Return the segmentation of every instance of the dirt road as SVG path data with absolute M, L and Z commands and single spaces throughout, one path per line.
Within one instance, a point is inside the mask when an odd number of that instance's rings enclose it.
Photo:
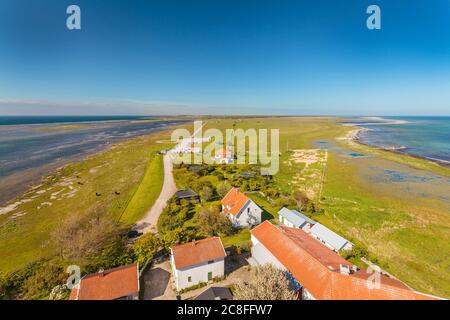
M 159 196 L 154 204 L 146 214 L 144 218 L 137 223 L 135 229 L 143 233 L 152 232 L 157 233 L 156 226 L 159 217 L 165 207 L 168 200 L 174 195 L 177 190 L 174 180 L 172 171 L 173 167 L 172 160 L 172 156 L 169 151 L 163 158 L 164 168 L 164 177 L 163 186 L 161 192 Z

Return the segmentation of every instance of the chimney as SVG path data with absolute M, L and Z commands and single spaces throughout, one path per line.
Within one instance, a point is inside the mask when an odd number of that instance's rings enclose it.
M 99 277 L 103 277 L 105 274 L 105 273 L 104 269 L 100 269 L 98 273 Z
M 197 246 L 195 245 L 197 244 L 195 238 L 192 242 L 193 246 Z
M 340 273 L 343 274 L 349 275 L 350 273 L 350 269 L 348 265 L 346 265 L 340 264 Z

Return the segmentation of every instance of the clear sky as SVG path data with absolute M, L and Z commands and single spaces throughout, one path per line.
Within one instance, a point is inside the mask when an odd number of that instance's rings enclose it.
M 450 115 L 450 0 L 397 0 L 393 1 L 337 0 L 292 1 L 238 0 L 126 0 L 0 0 L 0 115 L 88 115 L 165 114 L 324 114 L 347 115 Z M 80 5 L 82 17 L 82 30 L 70 31 L 66 28 L 66 7 L 71 4 Z M 372 3 L 381 7 L 381 30 L 367 30 L 366 25 L 366 9 Z

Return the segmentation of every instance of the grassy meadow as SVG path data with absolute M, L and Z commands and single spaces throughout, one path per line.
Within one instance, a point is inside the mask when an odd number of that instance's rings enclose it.
M 18 269 L 33 261 L 53 253 L 54 249 L 49 243 L 49 236 L 56 226 L 72 215 L 85 215 L 98 210 L 114 219 L 130 225 L 140 219 L 151 206 L 158 196 L 162 186 L 163 176 L 162 156 L 157 152 L 171 144 L 160 140 L 170 138 L 170 131 L 162 131 L 124 141 L 113 145 L 106 151 L 90 156 L 83 160 L 63 167 L 52 174 L 44 178 L 41 183 L 13 201 L 15 208 L 6 214 L 0 215 L 0 272 L 7 273 Z

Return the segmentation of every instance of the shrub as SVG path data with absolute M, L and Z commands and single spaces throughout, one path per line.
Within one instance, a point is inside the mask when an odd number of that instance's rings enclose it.
M 199 193 L 199 195 L 202 201 L 206 201 L 204 202 L 211 201 L 214 197 L 214 190 L 213 188 L 208 186 L 204 186 Z
M 157 252 L 161 244 L 160 239 L 155 235 L 151 233 L 147 233 L 141 237 L 134 243 L 133 248 L 134 253 L 138 262 L 142 264 L 153 259 L 154 254 Z
M 235 299 L 240 300 L 296 300 L 296 292 L 292 289 L 292 285 L 286 272 L 280 270 L 271 265 L 264 265 L 257 267 L 252 267 L 250 270 L 249 275 L 235 284 L 234 293 Z
M 22 292 L 25 299 L 48 298 L 51 292 L 54 287 L 63 284 L 66 280 L 69 274 L 66 274 L 61 262 L 62 261 L 48 261 L 43 264 L 37 269 L 33 275 L 27 278 L 24 282 L 22 286 Z
M 228 235 L 232 233 L 232 225 L 229 219 L 223 214 L 215 208 L 206 209 L 204 208 L 199 212 L 198 219 L 199 231 L 203 233 L 204 235 L 209 236 L 217 235 L 222 234 Z
M 229 192 L 232 187 L 230 183 L 229 182 L 225 180 L 226 181 L 220 182 L 217 186 L 217 191 L 218 195 L 222 198 Z

